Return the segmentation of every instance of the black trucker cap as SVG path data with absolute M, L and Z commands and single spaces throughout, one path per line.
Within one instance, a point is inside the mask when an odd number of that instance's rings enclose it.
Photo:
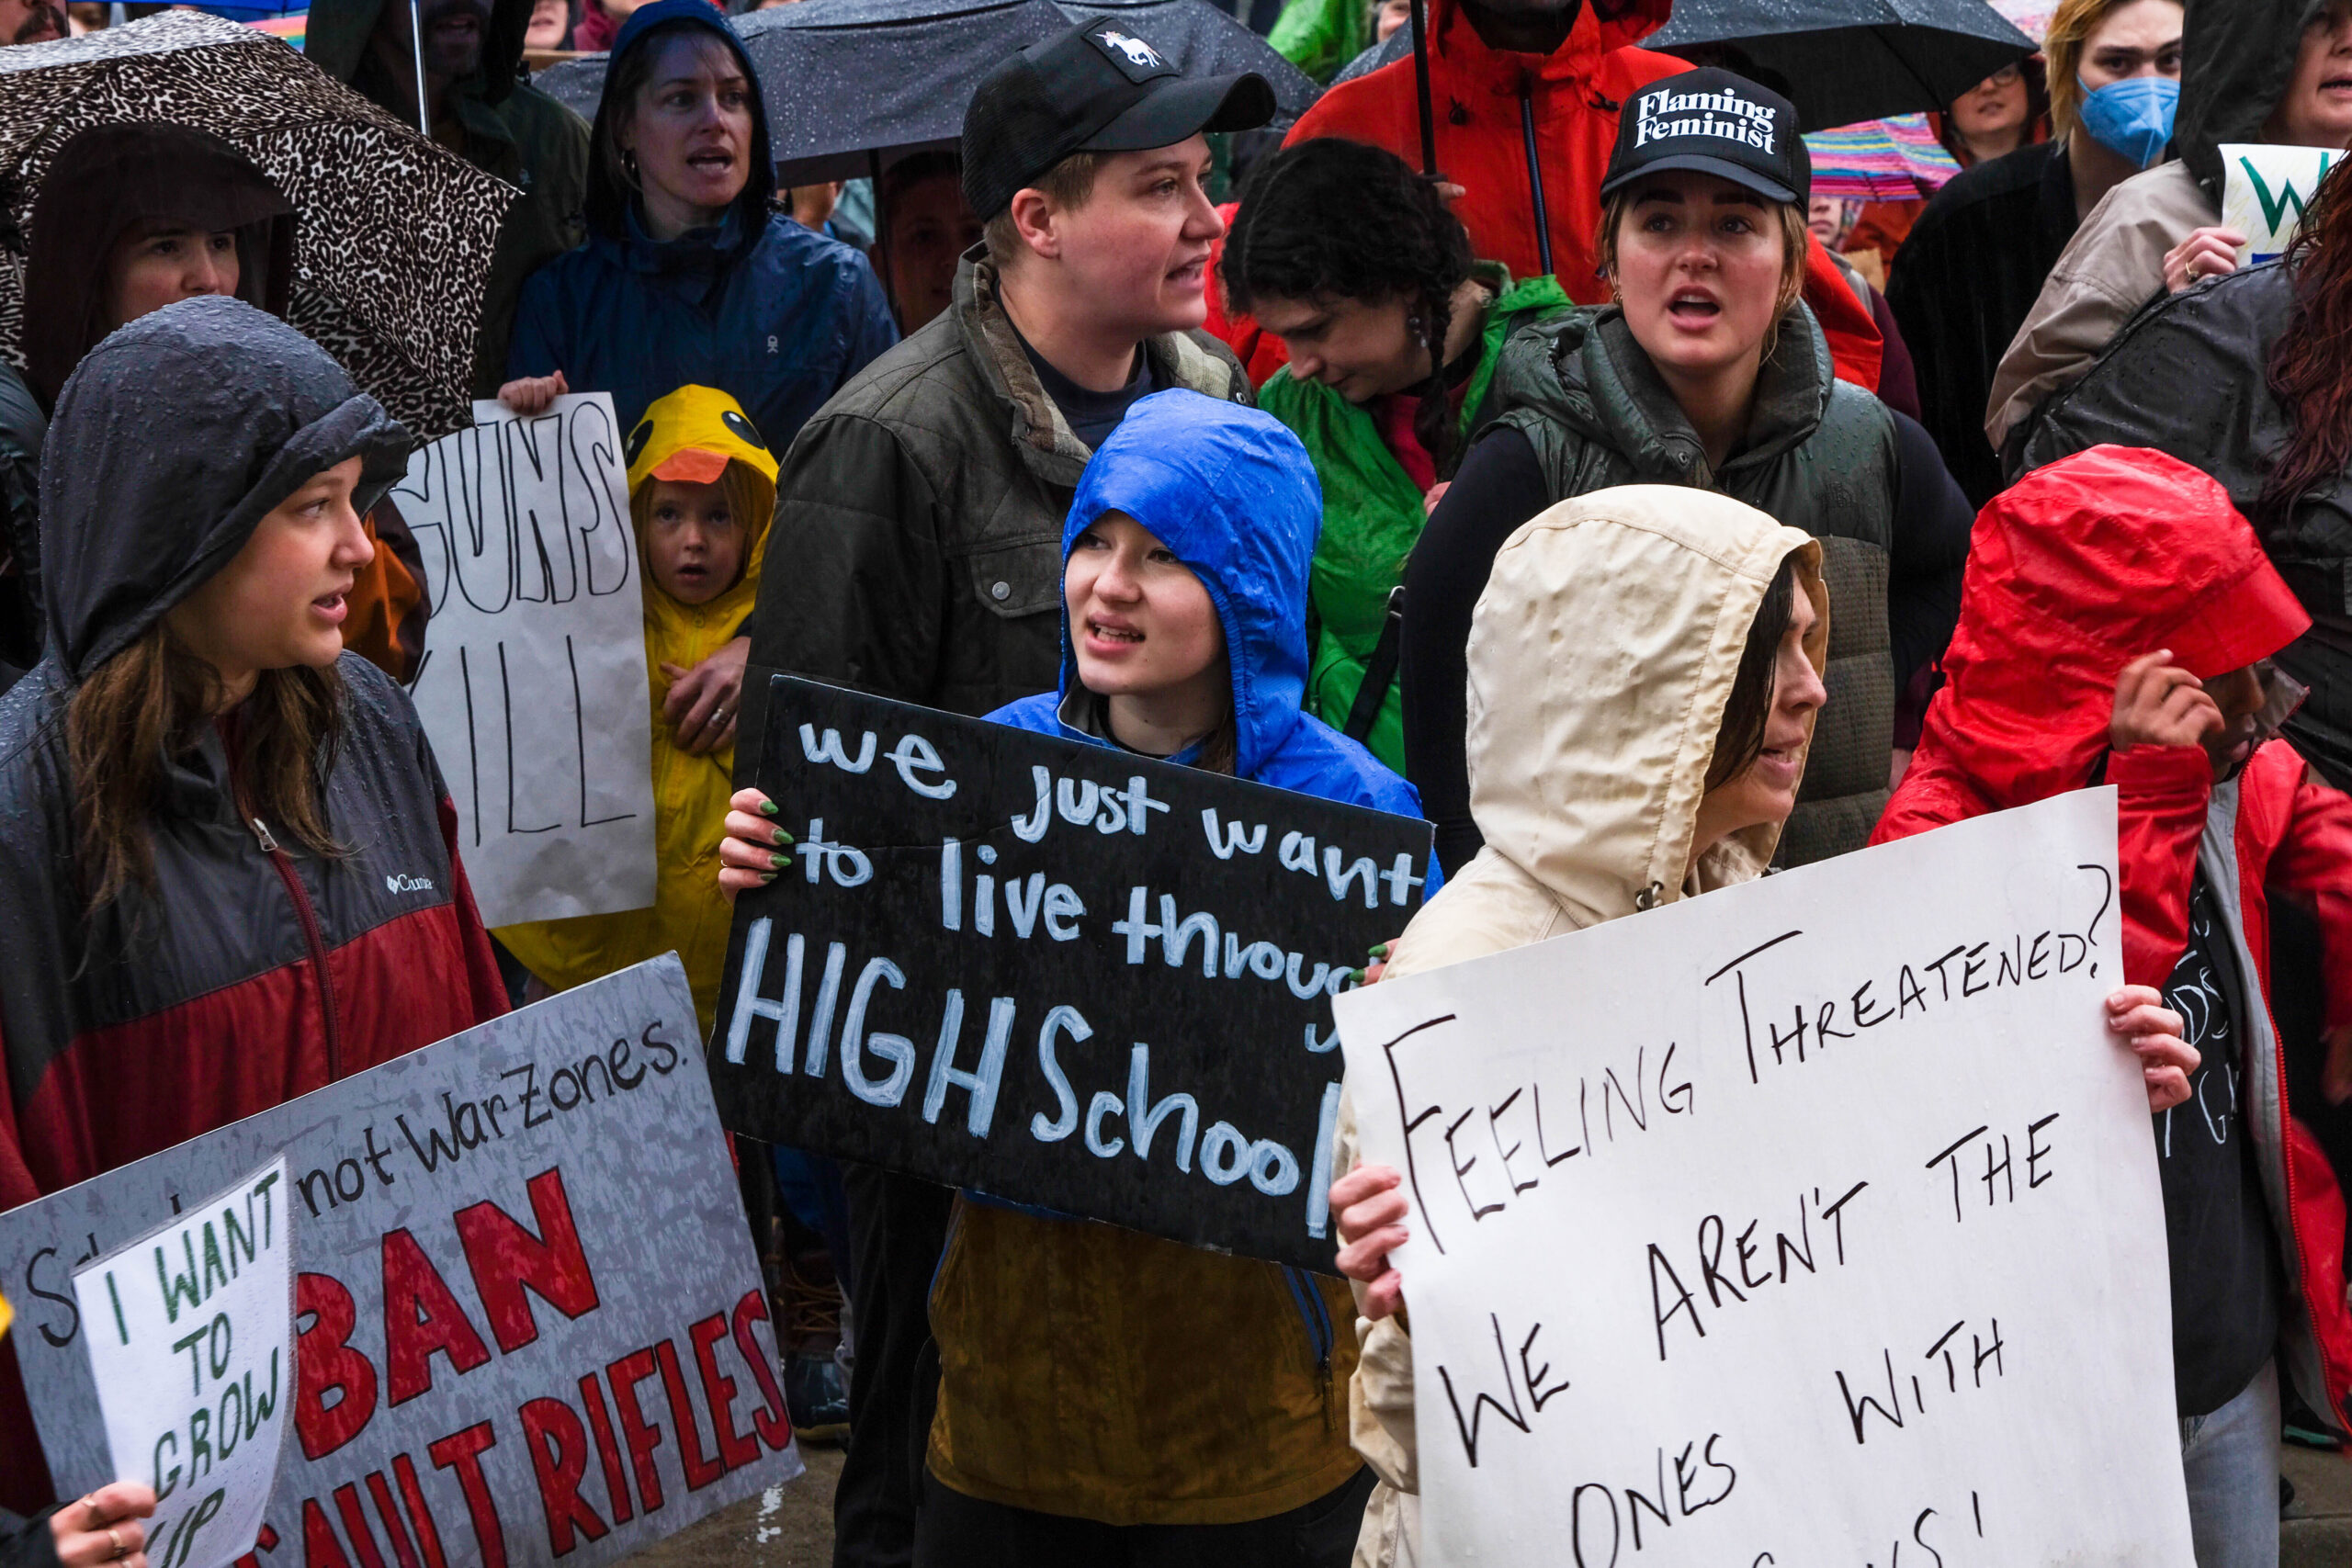
M 1810 163 L 1792 105 L 1779 94 L 1726 70 L 1707 67 L 1660 79 L 1635 91 L 1622 111 L 1615 146 L 1600 193 L 1604 198 L 1640 175 L 1662 170 L 1696 170 L 1731 180 L 1775 202 L 1805 204 L 1810 193 Z
M 962 136 L 963 186 L 971 210 L 984 221 L 1004 210 L 1014 195 L 1073 152 L 1137 151 L 1172 145 L 1198 132 L 1250 130 L 1271 121 L 1277 105 L 1272 85 L 1256 73 L 1188 78 L 1167 53 L 1138 35 L 1127 19 L 1100 14 L 1051 39 L 1022 50 L 992 69 L 977 88 L 966 113 Z

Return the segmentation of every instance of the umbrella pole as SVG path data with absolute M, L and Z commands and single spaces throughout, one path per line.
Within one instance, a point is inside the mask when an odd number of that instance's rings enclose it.
M 874 203 L 875 249 L 886 249 L 888 231 L 888 215 L 884 202 L 883 168 L 878 149 L 868 148 L 867 160 Z M 895 256 L 889 256 L 880 276 L 888 307 L 894 319 L 898 319 L 899 302 L 895 282 Z
M 1554 260 L 1549 234 L 1547 208 L 1540 163 L 1532 96 L 1523 90 L 1520 101 L 1525 155 L 1531 186 L 1532 212 L 1537 249 L 1542 272 L 1546 276 L 1554 274 Z
M 413 75 L 419 131 L 429 141 L 432 135 L 426 99 L 425 73 L 423 58 L 424 47 L 422 29 L 421 0 L 409 0 L 408 6 L 412 26 Z
M 1423 175 L 1434 179 L 1438 174 L 1434 135 L 1434 121 L 1426 18 L 1426 0 L 1411 0 L 1409 26 L 1417 88 L 1419 128 Z

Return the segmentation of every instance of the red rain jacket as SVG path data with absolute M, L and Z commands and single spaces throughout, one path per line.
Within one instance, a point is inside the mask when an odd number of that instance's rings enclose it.
M 1453 209 L 1468 229 L 1476 255 L 1500 263 L 1517 278 L 1543 271 L 1534 238 L 1531 186 L 1520 105 L 1523 93 L 1532 106 L 1555 270 L 1563 290 L 1581 304 L 1605 304 L 1610 295 L 1595 249 L 1600 186 L 1615 144 L 1622 106 L 1640 86 L 1691 68 L 1675 57 L 1634 46 L 1668 20 L 1671 0 L 1617 0 L 1616 5 L 1585 3 L 1565 44 L 1549 55 L 1521 54 L 1489 48 L 1452 0 L 1429 0 L 1430 68 L 1438 167 L 1445 177 L 1464 188 Z M 1285 145 L 1317 136 L 1342 136 L 1383 147 L 1421 166 L 1415 65 L 1409 57 L 1329 89 L 1292 128 Z M 1816 242 L 1810 246 L 1804 297 L 1825 330 L 1839 378 L 1876 392 L 1880 378 L 1881 336 L 1871 314 Z M 1244 320 L 1221 332 L 1258 378 L 1265 355 L 1253 353 L 1254 324 Z
M 2108 750 L 2114 682 L 2125 663 L 2161 648 L 2203 680 L 2270 656 L 2311 624 L 2221 487 L 2200 472 L 2154 451 L 2102 445 L 2036 471 L 1986 505 L 1975 526 L 1960 622 L 1944 660 L 1949 682 L 1930 705 L 1920 747 L 1872 836 L 1880 843 L 2088 785 L 2101 777 L 2117 786 L 2125 979 L 2161 988 L 2186 948 L 2188 897 L 2213 784 L 2201 747 Z M 2233 838 L 2240 886 L 2214 890 L 2224 906 L 2235 903 L 2266 1005 L 2270 992 L 2269 901 L 2276 894 L 2314 909 L 2325 938 L 2326 1027 L 2352 1022 L 2352 799 L 2314 779 L 2291 747 L 2276 740 L 2259 748 L 2242 771 Z M 2249 1097 L 2248 1116 L 2291 1280 L 2290 1340 L 2307 1340 L 2289 1364 L 2324 1378 L 2325 1389 L 2301 1387 L 2304 1398 L 2343 1418 L 2352 1381 L 2352 1318 L 2345 1299 L 2346 1202 L 2337 1173 L 2289 1107 L 2283 1046 L 2270 1065 L 2273 1091 Z

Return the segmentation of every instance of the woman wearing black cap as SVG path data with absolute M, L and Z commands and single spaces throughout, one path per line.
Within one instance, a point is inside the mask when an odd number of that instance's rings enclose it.
M 1821 539 L 1831 601 L 1831 702 L 1819 725 L 1801 800 L 1781 841 L 1783 863 L 1796 865 L 1860 847 L 1888 796 L 1898 693 L 1939 653 L 1954 621 L 1971 515 L 1924 429 L 1833 374 L 1828 346 L 1800 295 L 1804 271 L 1809 164 L 1789 101 L 1729 72 L 1709 69 L 1664 79 L 1641 89 L 1627 105 L 1606 179 L 1598 246 L 1614 299 L 1521 330 L 1505 347 L 1492 393 L 1501 414 L 1469 451 L 1408 563 L 1400 669 L 1408 770 L 1438 829 L 1439 857 L 1450 871 L 1465 863 L 1482 840 L 1470 818 L 1464 756 L 1464 657 L 1472 613 L 1497 550 L 1518 525 L 1559 501 L 1629 482 L 1691 485 L 1727 493 Z

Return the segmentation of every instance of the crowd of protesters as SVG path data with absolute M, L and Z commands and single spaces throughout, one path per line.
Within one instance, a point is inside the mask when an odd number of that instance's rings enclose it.
M 26 1202 L 645 958 L 678 951 L 706 1032 L 715 1020 L 732 899 L 789 863 L 788 802 L 746 787 L 775 671 L 1434 822 L 1430 897 L 1361 978 L 1419 974 L 2075 788 L 2118 787 L 2124 965 L 2105 1021 L 2158 1115 L 2181 1444 L 2199 1568 L 2276 1568 L 2281 1432 L 2332 1444 L 2352 1429 L 2343 1170 L 2351 1174 L 2352 654 L 2352 186 L 2324 181 L 2283 259 L 2245 268 L 2221 214 L 2222 143 L 2352 148 L 2352 0 L 2061 0 L 2041 48 L 1939 107 L 1933 129 L 1964 172 L 1917 204 L 1820 199 L 1786 83 L 1645 49 L 1669 0 L 1427 0 L 1436 176 L 1422 174 L 1416 63 L 1340 69 L 1406 20 L 1398 2 L 1290 0 L 1272 39 L 1330 88 L 1224 191 L 1224 152 L 1276 118 L 1264 77 L 1190 75 L 1136 24 L 1082 21 L 971 83 L 960 141 L 876 163 L 868 242 L 831 185 L 781 191 L 756 63 L 709 0 L 427 0 L 417 32 L 392 0 L 317 0 L 305 47 L 322 69 L 520 194 L 502 220 L 471 346 L 473 390 L 527 416 L 569 391 L 608 394 L 621 423 L 641 582 L 659 875 L 649 908 L 486 931 L 468 888 L 448 790 L 408 695 L 433 614 L 414 542 L 387 495 L 414 442 L 288 315 L 298 209 L 230 141 L 161 122 L 85 130 L 55 151 L 23 236 L 23 333 L 0 400 L 0 1209 Z M 793 1381 L 797 1425 L 847 1432 L 834 1506 L 836 1564 L 1390 1565 L 1419 1560 L 1406 1202 L 1396 1171 L 1357 1162 L 1352 1096 L 1340 1113 L 1330 1274 L 1242 1259 L 738 1139 L 746 1181 L 820 1241 L 844 1303 L 846 1382 Z M 143 1561 L 144 1487 L 55 1499 L 12 1357 L 1 1359 L 0 1564 Z M 529 82 L 526 50 L 609 50 L 593 124 Z M 49 0 L 0 0 L 0 46 L 67 35 Z M 2226 1117 L 2163 1122 L 2193 1096 Z

